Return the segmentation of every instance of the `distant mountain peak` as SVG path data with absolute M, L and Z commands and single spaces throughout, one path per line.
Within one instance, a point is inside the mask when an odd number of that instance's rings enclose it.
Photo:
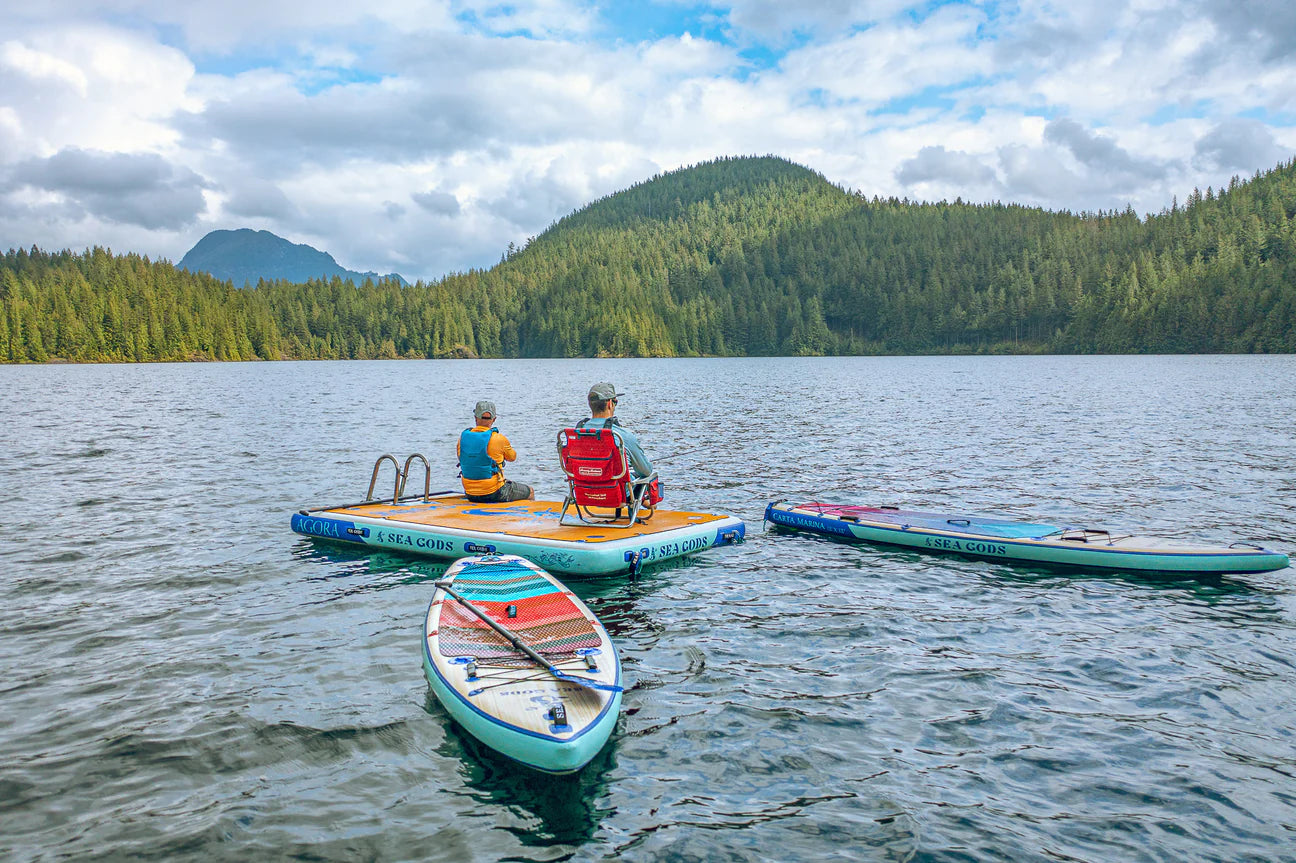
M 215 230 L 205 235 L 177 264 L 178 268 L 209 274 L 221 280 L 229 280 L 237 287 L 252 285 L 261 279 L 300 283 L 317 278 L 330 279 L 335 276 L 359 284 L 368 279 L 390 278 L 408 284 L 397 273 L 382 277 L 374 272 L 358 272 L 344 268 L 329 254 L 306 244 L 297 244 L 264 230 L 243 229 Z

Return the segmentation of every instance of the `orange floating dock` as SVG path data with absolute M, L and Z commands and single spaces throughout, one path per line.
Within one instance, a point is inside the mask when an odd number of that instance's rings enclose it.
M 396 503 L 375 501 L 337 507 L 300 511 L 292 516 L 291 530 L 304 535 L 346 544 L 395 550 L 449 559 L 479 554 L 517 554 L 553 572 L 584 576 L 598 576 L 637 571 L 640 567 L 743 540 L 746 524 L 734 516 L 657 509 L 648 520 L 628 528 L 588 525 L 559 525 L 562 502 L 532 501 L 492 504 L 476 504 L 457 494 L 430 498 L 403 499 Z

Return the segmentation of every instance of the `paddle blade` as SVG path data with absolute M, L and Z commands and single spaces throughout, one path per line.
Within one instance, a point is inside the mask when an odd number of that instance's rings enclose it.
M 624 692 L 624 687 L 614 684 L 608 684 L 582 677 L 568 674 L 560 672 L 555 669 L 550 672 L 558 679 L 568 682 L 575 683 L 584 687 L 596 690 L 612 692 Z

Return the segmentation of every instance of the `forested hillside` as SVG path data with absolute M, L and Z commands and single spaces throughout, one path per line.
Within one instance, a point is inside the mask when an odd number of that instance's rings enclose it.
M 1077 215 L 1004 204 L 920 203 L 847 193 L 813 172 L 775 157 L 722 159 L 656 177 L 566 216 L 489 270 L 452 274 L 435 283 L 265 282 L 246 290 L 160 262 L 100 249 L 74 252 L 11 251 L 0 260 L 0 361 L 141 361 L 148 360 L 492 356 L 698 355 L 971 352 L 1296 352 L 1296 161 L 1217 191 L 1198 192 L 1145 220 L 1128 211 Z

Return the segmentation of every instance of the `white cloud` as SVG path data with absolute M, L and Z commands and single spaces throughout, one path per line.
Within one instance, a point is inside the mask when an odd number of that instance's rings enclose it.
M 254 227 L 325 249 L 347 267 L 423 278 L 494 263 L 509 242 L 520 243 L 579 206 L 666 170 L 723 155 L 772 153 L 789 157 L 865 194 L 1017 201 L 1055 208 L 1159 210 L 1176 194 L 1268 167 L 1296 151 L 1296 79 L 1296 5 L 1258 0 L 1102 0 L 1081 4 L 1045 0 L 937 6 L 906 0 L 830 0 L 812 5 L 746 0 L 710 6 L 690 35 L 652 38 L 606 33 L 594 0 L 381 0 L 368 4 L 328 0 L 238 0 L 213 6 L 145 0 L 53 0 L 14 8 L 0 47 L 0 244 L 57 248 L 101 244 L 177 259 L 210 228 Z M 96 172 L 114 172 L 124 186 L 96 185 Z
M 1044 140 L 1066 149 L 1078 163 L 1086 169 L 1108 176 L 1115 174 L 1126 175 L 1134 181 L 1163 179 L 1167 173 L 1166 166 L 1153 160 L 1133 157 L 1110 137 L 1089 131 L 1076 121 L 1064 118 L 1052 121 L 1045 127 Z
M 47 159 L 32 159 L 17 163 L 8 171 L 8 181 L 0 185 L 0 192 L 37 191 L 49 202 L 43 209 L 60 212 L 76 218 L 90 216 L 102 221 L 135 225 L 149 229 L 176 230 L 194 222 L 206 206 L 202 191 L 205 181 L 193 172 L 170 164 L 155 154 L 127 154 L 65 149 Z
M 1196 164 L 1209 169 L 1238 170 L 1249 173 L 1258 166 L 1266 166 L 1275 163 L 1287 155 L 1276 143 L 1272 131 L 1260 122 L 1252 119 L 1230 118 L 1214 126 L 1211 130 L 1196 141 L 1194 147 Z
M 943 181 L 967 188 L 978 188 L 992 187 L 996 181 L 994 169 L 979 157 L 960 151 L 950 151 L 941 145 L 922 148 L 915 157 L 904 162 L 897 173 L 897 179 L 906 186 Z
M 946 7 L 918 24 L 903 20 L 879 25 L 835 41 L 813 45 L 792 52 L 783 63 L 780 70 L 800 93 L 822 92 L 831 99 L 877 106 L 899 98 L 916 95 L 930 87 L 955 86 L 991 71 L 991 53 L 975 41 L 977 30 L 984 19 L 978 11 L 962 7 Z
M 241 178 L 226 181 L 226 193 L 218 208 L 227 218 L 246 220 L 267 219 L 288 222 L 300 216 L 298 209 L 276 184 L 252 178 Z
M 34 82 L 47 80 L 61 83 L 69 87 L 78 96 L 85 98 L 88 87 L 87 75 L 76 65 L 51 54 L 31 48 L 17 42 L 9 41 L 0 46 L 0 63 Z
M 425 210 L 435 215 L 448 216 L 452 217 L 458 214 L 461 210 L 458 199 L 454 194 L 433 189 L 425 192 L 411 194 L 412 200 Z
M 1084 190 L 1083 178 L 1070 168 L 1057 150 L 1026 146 L 1021 144 L 1009 144 L 1000 147 L 997 154 L 1005 188 L 1011 189 L 1015 199 L 1023 203 L 1040 204 L 1060 195 L 1075 199 Z M 1075 209 L 1089 209 L 1082 204 Z
M 0 92 L 6 108 L 20 115 L 22 134 L 9 158 L 27 155 L 49 155 L 67 147 L 113 151 L 157 150 L 175 141 L 178 136 L 168 120 L 178 110 L 198 107 L 185 91 L 194 69 L 184 54 L 131 32 L 97 26 L 74 26 L 34 32 L 6 42 L 0 56 Z
M 273 46 L 297 43 L 309 35 L 323 33 L 361 41 L 388 31 L 428 33 L 455 29 L 454 4 L 447 0 L 369 0 L 361 4 L 350 0 L 224 0 L 218 3 L 178 2 L 171 0 L 47 0 L 39 4 L 15 4 L 5 12 L 19 26 L 40 26 L 59 21 L 107 21 L 140 20 L 144 31 L 164 28 L 177 31 L 177 41 L 186 50 L 201 55 L 222 55 L 249 48 L 260 51 Z

